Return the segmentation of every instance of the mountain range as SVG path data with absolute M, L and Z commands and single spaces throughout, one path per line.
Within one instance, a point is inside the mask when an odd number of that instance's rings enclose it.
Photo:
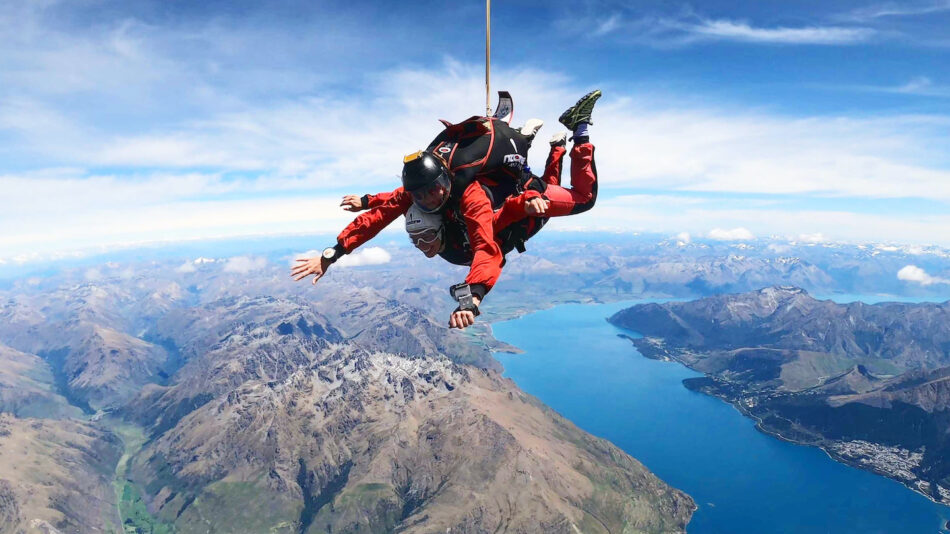
M 781 286 L 735 295 L 721 295 L 693 301 L 642 304 L 623 310 L 610 318 L 611 323 L 644 336 L 630 338 L 644 356 L 678 361 L 707 375 L 684 381 L 687 387 L 724 398 L 757 421 L 761 430 L 788 440 L 820 446 L 837 459 L 893 478 L 939 502 L 950 502 L 950 324 L 950 303 L 837 303 L 815 299 L 801 288 Z
M 149 265 L 136 275 L 21 288 L 4 294 L 0 311 L 0 515 L 4 520 L 0 532 L 291 532 L 538 532 L 683 532 L 695 506 L 688 496 L 664 483 L 629 455 L 604 440 L 590 436 L 501 377 L 485 330 L 462 334 L 450 331 L 421 304 L 429 288 L 415 281 L 377 291 L 379 273 L 346 271 L 316 287 L 289 282 L 283 267 L 270 266 L 253 273 L 227 271 L 219 265 L 201 263 L 193 269 Z M 68 477 L 81 473 L 81 486 Z

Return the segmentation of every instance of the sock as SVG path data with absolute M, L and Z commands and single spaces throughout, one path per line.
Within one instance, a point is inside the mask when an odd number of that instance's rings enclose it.
M 585 143 L 589 142 L 589 124 L 585 122 L 581 122 L 576 125 L 572 137 L 575 143 Z

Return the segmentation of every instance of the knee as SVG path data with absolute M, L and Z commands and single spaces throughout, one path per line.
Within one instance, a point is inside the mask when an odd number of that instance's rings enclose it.
M 579 214 L 588 211 L 593 208 L 596 202 L 597 198 L 597 194 L 596 189 L 589 195 L 589 199 L 583 202 L 575 203 L 574 209 L 572 210 L 572 214 Z
M 597 184 L 596 181 L 591 189 L 590 194 L 580 201 L 574 203 L 574 209 L 571 210 L 571 214 L 574 215 L 588 211 L 597 203 Z

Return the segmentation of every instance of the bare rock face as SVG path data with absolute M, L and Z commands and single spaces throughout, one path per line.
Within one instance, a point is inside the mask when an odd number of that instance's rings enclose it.
M 145 449 L 132 467 L 136 478 L 153 497 L 152 504 L 162 519 L 173 521 L 184 532 L 197 532 L 208 519 L 232 532 L 257 532 L 285 525 L 294 532 L 445 532 L 493 532 L 500 528 L 513 532 L 617 532 L 682 532 L 695 506 L 687 496 L 665 485 L 634 460 L 609 443 L 587 435 L 491 371 L 460 366 L 446 359 L 414 359 L 342 346 L 329 348 L 320 364 L 299 370 L 278 382 L 251 381 L 195 411 Z
M 60 532 L 114 532 L 120 528 L 114 489 L 112 483 L 115 466 L 120 454 L 121 444 L 112 434 L 76 420 L 61 420 L 19 419 L 8 414 L 0 414 L 0 533 L 39 532 L 42 525 L 50 525 Z

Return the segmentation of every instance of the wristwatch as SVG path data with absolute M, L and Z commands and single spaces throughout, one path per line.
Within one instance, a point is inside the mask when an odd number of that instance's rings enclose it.
M 458 308 L 454 311 L 470 311 L 476 316 L 481 315 L 477 305 L 476 306 L 473 300 L 473 294 L 470 285 L 465 283 L 459 283 L 450 287 L 450 294 L 459 304 Z
M 341 246 L 338 243 L 336 246 L 325 248 L 321 256 L 325 259 L 328 260 L 331 264 L 338 260 L 345 252 Z

